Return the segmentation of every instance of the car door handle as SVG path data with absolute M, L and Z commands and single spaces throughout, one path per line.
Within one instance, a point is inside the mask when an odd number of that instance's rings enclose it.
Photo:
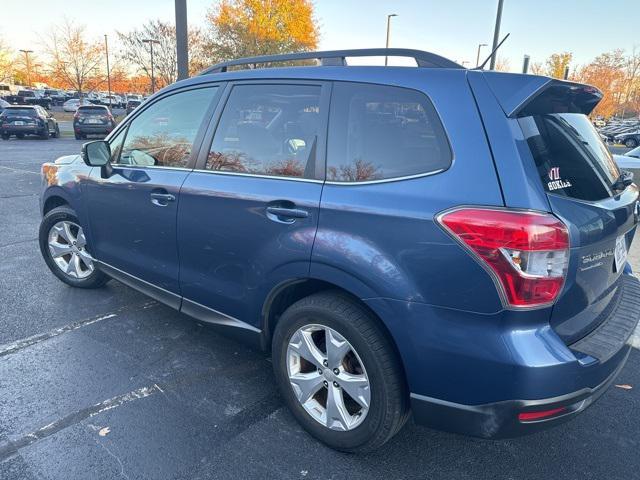
M 306 210 L 303 210 L 295 208 L 288 208 L 282 207 L 270 206 L 266 208 L 268 216 L 273 219 L 273 217 L 280 221 L 284 221 L 288 220 L 287 224 L 290 223 L 296 219 L 308 218 L 309 214 Z
M 173 194 L 165 193 L 154 193 L 150 193 L 151 201 L 154 205 L 161 206 L 166 206 L 170 202 L 175 201 L 175 197 Z

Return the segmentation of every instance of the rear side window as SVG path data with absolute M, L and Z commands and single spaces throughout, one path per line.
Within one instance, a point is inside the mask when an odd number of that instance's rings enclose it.
M 617 166 L 608 149 L 602 142 L 596 130 L 585 115 L 576 113 L 556 113 L 529 116 L 520 118 L 519 122 L 535 161 L 539 176 L 547 192 L 588 201 L 596 201 L 613 196 L 612 186 L 620 174 Z
M 261 175 L 289 177 L 313 177 L 314 164 L 312 155 L 320 126 L 320 103 L 321 87 L 314 85 L 239 85 L 234 87 L 226 104 L 214 137 L 205 168 L 213 170 Z
M 100 114 L 105 115 L 109 112 L 106 108 L 100 107 L 84 107 L 82 106 L 78 108 L 78 114 L 89 114 L 93 115 Z
M 452 154 L 443 127 L 429 99 L 423 94 L 417 91 L 398 87 L 340 82 L 334 85 L 329 126 L 327 172 L 327 181 L 354 182 L 389 179 L 445 170 L 451 165 Z

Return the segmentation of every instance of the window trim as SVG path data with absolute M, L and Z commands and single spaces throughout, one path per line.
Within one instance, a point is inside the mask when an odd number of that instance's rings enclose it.
M 215 110 L 220 102 L 222 92 L 226 89 L 226 82 L 209 82 L 184 88 L 177 89 L 169 91 L 146 103 L 142 108 L 138 107 L 134 110 L 132 117 L 123 122 L 115 129 L 111 133 L 105 140 L 111 145 L 111 140 L 117 136 L 121 132 L 125 133 L 122 142 L 123 147 L 126 141 L 130 124 L 144 112 L 156 103 L 174 95 L 190 91 L 216 87 L 215 93 L 212 97 L 209 105 L 205 111 L 204 115 L 192 144 L 192 148 L 185 167 L 152 166 L 130 165 L 116 163 L 112 163 L 112 167 L 141 170 L 148 169 L 158 169 L 188 171 L 193 171 L 197 160 L 197 153 L 203 140 L 206 129 Z M 119 162 L 122 151 L 121 148 L 118 157 Z
M 235 80 L 229 81 L 217 106 L 201 145 L 194 170 L 203 173 L 216 174 L 257 178 L 315 183 L 325 183 L 326 149 L 328 133 L 328 124 L 332 82 L 322 80 L 284 79 L 267 79 Z M 315 174 L 313 178 L 283 176 L 214 170 L 206 169 L 206 162 L 223 113 L 234 87 L 243 85 L 303 85 L 320 87 L 320 110 L 326 112 L 320 119 L 318 136 L 316 144 L 315 161 Z
M 340 80 L 331 82 L 334 84 L 353 84 L 370 85 L 402 89 L 412 91 L 422 95 L 427 99 L 442 129 L 444 139 L 448 147 L 450 154 L 450 159 L 449 164 L 446 168 L 442 168 L 409 175 L 372 180 L 350 181 L 338 181 L 325 179 L 325 183 L 329 185 L 346 186 L 376 184 L 415 179 L 440 174 L 450 169 L 454 165 L 455 156 L 449 136 L 439 112 L 430 96 L 424 91 L 409 87 L 373 82 L 351 81 L 345 81 Z M 328 150 L 325 156 L 325 172 L 327 171 L 328 165 Z M 331 108 L 333 108 L 333 90 L 332 88 Z M 327 130 L 327 143 L 328 141 L 328 128 Z

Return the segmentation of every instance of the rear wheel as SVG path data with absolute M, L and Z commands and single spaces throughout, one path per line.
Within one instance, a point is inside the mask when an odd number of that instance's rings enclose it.
M 338 292 L 322 292 L 300 300 L 287 309 L 278 322 L 272 343 L 272 356 L 277 383 L 288 407 L 299 422 L 314 437 L 336 449 L 352 452 L 371 451 L 381 446 L 400 430 L 408 416 L 408 400 L 403 371 L 388 335 L 370 313 L 352 299 Z
M 60 137 L 60 133 L 59 126 L 60 125 L 56 124 L 54 130 L 51 134 L 51 137 L 54 138 L 58 138 Z
M 10 135 L 6 134 L 2 134 L 1 136 L 2 140 L 8 140 L 10 139 Z
M 75 133 L 75 139 L 77 140 L 81 140 L 82 138 L 82 137 L 79 133 Z
M 627 138 L 629 139 L 625 140 L 625 146 L 629 148 L 634 148 L 637 146 L 638 142 L 633 138 Z
M 41 222 L 39 232 L 39 243 L 41 252 L 50 270 L 62 281 L 72 286 L 82 288 L 98 288 L 105 284 L 109 279 L 105 274 L 97 269 L 95 262 L 89 250 L 84 232 L 74 211 L 68 207 L 56 207 L 46 214 Z

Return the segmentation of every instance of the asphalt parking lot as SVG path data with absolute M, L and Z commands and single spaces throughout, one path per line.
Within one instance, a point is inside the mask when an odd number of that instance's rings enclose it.
M 325 448 L 300 429 L 283 405 L 276 392 L 269 359 L 114 281 L 101 290 L 85 291 L 69 288 L 48 272 L 37 246 L 39 174 L 40 165 L 61 155 L 78 152 L 82 142 L 65 137 L 57 140 L 13 140 L 0 142 L 0 480 L 45 479 L 373 479 L 636 479 L 640 470 L 640 351 L 635 349 L 616 383 L 633 389 L 614 387 L 593 407 L 569 423 L 552 430 L 513 440 L 489 441 L 442 433 L 408 424 L 386 447 L 370 455 L 347 455 Z M 640 248 L 636 241 L 629 255 L 635 270 L 640 270 Z M 640 349 L 638 334 L 634 344 Z

